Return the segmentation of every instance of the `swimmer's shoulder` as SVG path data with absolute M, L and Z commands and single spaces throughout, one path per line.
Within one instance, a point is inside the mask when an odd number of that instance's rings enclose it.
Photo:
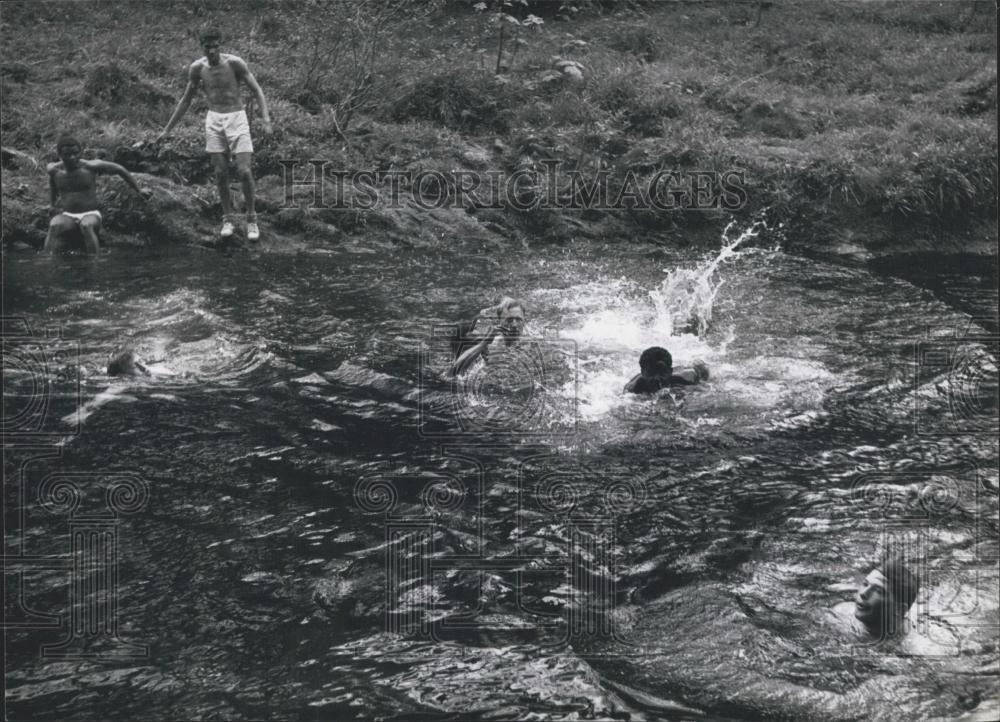
M 627 383 L 624 390 L 626 393 L 641 394 L 651 394 L 656 392 L 663 388 L 660 384 L 652 383 L 640 374 L 638 374 Z

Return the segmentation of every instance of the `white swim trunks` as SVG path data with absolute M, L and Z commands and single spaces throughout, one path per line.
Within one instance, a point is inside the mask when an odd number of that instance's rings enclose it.
M 62 211 L 61 214 L 69 217 L 75 220 L 78 225 L 84 218 L 91 215 L 96 216 L 97 220 L 101 222 L 102 218 L 100 211 L 95 210 L 79 213 L 75 213 L 66 211 Z
M 247 116 L 244 110 L 227 113 L 220 113 L 209 110 L 206 116 L 205 126 L 206 142 L 206 151 L 210 153 L 253 153 L 253 148 Z

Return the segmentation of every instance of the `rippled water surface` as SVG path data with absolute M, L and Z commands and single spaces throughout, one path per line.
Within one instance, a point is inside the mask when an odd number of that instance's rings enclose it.
M 556 719 L 600 716 L 741 718 L 780 713 L 797 719 L 956 717 L 994 705 L 998 691 L 996 275 L 992 268 L 927 278 L 883 275 L 751 247 L 718 264 L 709 327 L 698 337 L 663 310 L 669 271 L 706 269 L 716 253 L 668 253 L 643 246 L 498 252 L 469 248 L 346 254 L 310 250 L 219 255 L 183 249 L 150 252 L 118 249 L 100 259 L 5 256 L 5 418 L 16 421 L 5 458 L 8 554 L 24 560 L 8 564 L 7 617 L 27 626 L 7 631 L 7 704 L 14 717 L 93 719 L 471 717 Z M 886 547 L 904 550 L 924 580 L 906 650 L 859 644 L 843 636 L 835 614 Z M 445 379 L 448 324 L 469 317 L 506 293 L 525 299 L 530 340 L 504 363 L 454 385 Z M 92 523 L 97 514 L 118 531 L 117 640 L 89 629 L 76 636 L 92 660 L 39 653 L 68 636 L 58 617 L 100 599 L 99 563 L 71 553 L 71 523 Z M 641 351 L 654 343 L 669 348 L 678 366 L 700 357 L 712 370 L 708 383 L 643 399 L 621 395 Z M 133 478 L 143 497 L 112 518 L 101 490 L 117 476 Z M 107 355 L 122 345 L 134 348 L 152 375 L 108 378 Z M 55 492 L 61 474 L 83 497 L 74 511 Z

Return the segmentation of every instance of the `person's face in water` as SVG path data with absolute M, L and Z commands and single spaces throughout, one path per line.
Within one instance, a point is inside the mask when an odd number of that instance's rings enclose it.
M 71 145 L 63 145 L 58 150 L 58 154 L 66 169 L 72 171 L 79 165 L 80 155 L 80 146 L 73 144 Z
M 644 369 L 641 369 L 642 376 L 650 380 L 661 380 L 668 379 L 671 375 L 669 371 L 663 366 L 656 366 L 654 367 L 648 367 Z
M 525 321 L 523 308 L 519 306 L 513 306 L 501 312 L 499 328 L 505 339 L 508 345 L 514 343 L 523 331 Z
M 202 48 L 206 58 L 211 65 L 215 65 L 219 63 L 221 55 L 220 54 L 220 42 L 216 39 L 207 39 L 202 42 Z
M 120 350 L 113 353 L 109 360 L 107 370 L 108 376 L 120 376 L 135 375 L 137 371 L 134 353 L 130 350 Z
M 672 373 L 672 368 L 668 366 L 664 361 L 658 361 L 640 368 L 641 375 L 649 380 L 656 380 L 661 381 L 669 379 Z
M 887 622 L 887 616 L 891 607 L 890 600 L 885 586 L 886 582 L 884 577 L 878 570 L 874 570 L 864 579 L 855 599 L 854 617 L 871 631 L 878 631 L 883 629 Z

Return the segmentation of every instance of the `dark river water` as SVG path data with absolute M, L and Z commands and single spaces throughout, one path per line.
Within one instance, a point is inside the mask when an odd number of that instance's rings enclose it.
M 581 719 L 733 719 L 772 716 L 800 719 L 992 718 L 999 690 L 996 269 L 957 261 L 932 277 L 913 269 L 895 276 L 793 257 L 772 249 L 684 255 L 623 244 L 583 249 L 388 251 L 263 250 L 225 255 L 191 249 L 115 250 L 98 259 L 10 254 L 4 257 L 6 700 L 11 719 Z M 900 550 L 922 578 L 906 646 L 863 644 L 848 635 L 836 616 L 885 549 Z M 511 357 L 454 384 L 444 379 L 449 326 L 504 296 L 524 298 L 529 338 Z M 643 399 L 621 394 L 645 346 L 669 347 L 678 366 L 700 357 L 712 370 L 708 383 Z M 109 379 L 106 359 L 120 345 L 134 348 L 152 375 Z M 692 312 L 704 322 L 701 337 L 684 327 Z

